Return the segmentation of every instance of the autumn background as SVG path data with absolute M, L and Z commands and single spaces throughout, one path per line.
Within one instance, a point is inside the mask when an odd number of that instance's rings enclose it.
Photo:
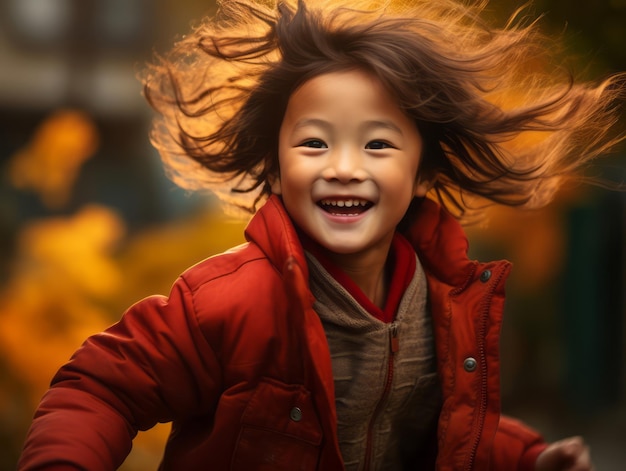
M 213 1 L 169 0 L 0 0 L 0 470 L 13 470 L 32 414 L 53 373 L 87 337 L 116 321 L 130 304 L 152 293 L 167 293 L 174 278 L 191 264 L 242 241 L 243 222 L 225 218 L 210 196 L 189 194 L 177 188 L 164 177 L 159 158 L 148 142 L 150 111 L 141 97 L 136 74 L 153 50 L 164 51 L 176 36 L 185 33 L 193 19 L 213 10 Z M 483 258 L 506 257 L 514 262 L 502 342 L 503 408 L 542 430 L 548 439 L 583 433 L 591 444 L 598 471 L 622 470 L 626 461 L 626 325 L 626 193 L 573 186 L 562 191 L 555 203 L 541 211 L 492 210 L 489 225 L 469 228 L 473 256 Z M 572 66 L 587 77 L 600 77 L 611 71 L 626 70 L 626 0 L 544 0 L 535 2 L 534 13 L 547 13 L 542 23 L 547 31 L 564 32 L 570 53 L 580 58 Z M 122 469 L 127 471 L 156 469 L 169 426 L 163 425 L 140 435 Z M 599 165 L 597 172 L 615 180 L 625 179 L 625 148 Z M 510 14 L 518 5 L 511 0 L 494 0 L 489 11 L 498 19 Z

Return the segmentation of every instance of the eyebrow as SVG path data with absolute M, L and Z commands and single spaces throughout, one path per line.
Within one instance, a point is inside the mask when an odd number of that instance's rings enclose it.
M 314 118 L 306 118 L 304 119 L 298 120 L 294 126 L 294 129 L 299 129 L 308 126 L 316 126 L 321 127 L 325 129 L 329 129 L 333 126 L 330 123 L 322 119 Z
M 363 123 L 362 127 L 366 129 L 375 129 L 380 128 L 389 129 L 396 132 L 401 135 L 403 135 L 402 130 L 396 124 L 389 120 L 369 120 Z M 308 126 L 318 126 L 325 129 L 333 128 L 330 122 L 317 118 L 306 118 L 299 121 L 295 124 L 294 129 L 297 129 Z
M 396 132 L 401 135 L 403 134 L 402 130 L 396 124 L 389 120 L 369 120 L 364 123 L 364 127 L 367 129 L 373 129 L 380 128 L 389 129 Z

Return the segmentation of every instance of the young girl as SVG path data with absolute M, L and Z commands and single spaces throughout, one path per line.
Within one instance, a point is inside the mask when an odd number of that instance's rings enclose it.
M 472 211 L 470 196 L 527 208 L 547 204 L 563 179 L 617 142 L 606 135 L 615 118 L 614 101 L 625 90 L 621 76 L 596 85 L 578 84 L 547 67 L 544 46 L 535 26 L 512 21 L 503 29 L 492 28 L 478 18 L 482 4 L 473 9 L 450 1 L 418 1 L 411 6 L 308 3 L 281 3 L 275 8 L 242 0 L 230 0 L 147 71 L 145 96 L 160 113 L 152 136 L 174 178 L 188 187 L 210 186 L 229 203 L 256 212 L 246 230 L 247 243 L 192 267 L 176 281 L 169 297 L 151 297 L 133 305 L 116 325 L 88 340 L 56 375 L 38 409 L 18 468 L 113 470 L 124 461 L 136 433 L 160 422 L 173 422 L 161 469 L 268 470 L 591 470 L 589 452 L 580 437 L 546 445 L 537 433 L 500 414 L 498 345 L 509 262 L 481 263 L 467 259 L 467 241 L 456 219 Z

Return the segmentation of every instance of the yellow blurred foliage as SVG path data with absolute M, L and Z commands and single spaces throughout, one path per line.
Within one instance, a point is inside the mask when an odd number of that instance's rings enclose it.
M 82 164 L 94 154 L 98 147 L 99 135 L 95 125 L 89 116 L 79 110 L 60 110 L 48 117 L 35 132 L 30 142 L 12 157 L 9 168 L 9 177 L 12 184 L 19 189 L 28 189 L 38 194 L 45 206 L 51 209 L 62 208 L 69 200 L 72 188 Z
M 31 416 L 55 372 L 89 336 L 103 330 L 118 319 L 127 307 L 141 298 L 155 293 L 166 294 L 177 275 L 190 265 L 241 242 L 244 222 L 229 223 L 218 213 L 209 209 L 198 212 L 189 218 L 154 227 L 128 237 L 124 221 L 111 208 L 89 204 L 71 216 L 37 219 L 19 228 L 16 249 L 12 259 L 10 279 L 0 288 L 0 356 L 5 380 L 17 385 L 0 396 L 0 429 L 14 428 L 15 413 L 10 410 L 22 402 L 27 409 L 19 413 L 24 423 L 18 427 L 25 432 Z M 91 119 L 80 111 L 64 110 L 55 113 L 43 122 L 33 135 L 32 140 L 12 157 L 8 170 L 10 182 L 15 188 L 35 191 L 50 210 L 66 206 L 81 166 L 97 149 L 98 133 Z M 120 469 L 126 471 L 157 469 L 170 425 L 162 424 L 147 432 L 140 433 L 134 442 L 133 451 Z M 20 402 L 10 394 L 27 394 Z
M 148 229 L 128 240 L 118 255 L 120 266 L 124 274 L 124 282 L 116 300 L 119 304 L 113 307 L 117 309 L 123 309 L 140 298 L 155 293 L 167 294 L 176 276 L 189 267 L 207 257 L 224 251 L 244 241 L 243 235 L 245 221 L 228 219 L 218 210 L 206 209 L 186 219 L 172 222 Z
M 0 350 L 13 374 L 28 385 L 33 394 L 32 401 L 37 402 L 54 372 L 88 336 L 102 329 L 109 323 L 110 317 L 102 305 L 104 300 L 116 293 L 120 286 L 121 274 L 111 256 L 124 231 L 124 224 L 114 212 L 104 207 L 88 206 L 73 216 L 46 219 L 30 223 L 22 229 L 14 261 L 12 277 L 0 293 Z

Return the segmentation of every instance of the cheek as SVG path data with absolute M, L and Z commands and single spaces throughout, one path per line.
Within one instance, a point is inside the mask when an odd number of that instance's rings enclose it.
M 292 160 L 289 164 L 281 162 L 279 173 L 280 173 L 280 177 L 272 187 L 273 191 L 277 194 L 281 194 L 284 199 L 295 199 L 302 195 L 310 185 L 307 184 L 307 176 L 306 169 L 294 162 Z
M 385 187 L 386 191 L 391 192 L 399 196 L 407 192 L 412 192 L 416 183 L 416 179 L 417 169 L 412 166 L 406 165 L 398 165 L 393 167 L 383 167 L 374 170 L 373 175 L 376 175 L 375 179 L 379 182 L 379 184 Z

